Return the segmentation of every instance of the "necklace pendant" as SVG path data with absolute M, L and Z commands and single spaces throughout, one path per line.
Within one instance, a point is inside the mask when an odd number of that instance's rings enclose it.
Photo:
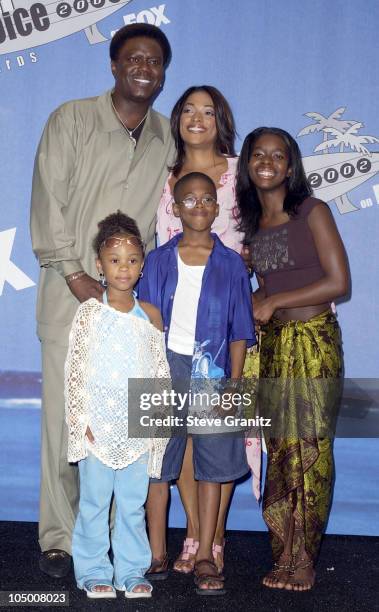
M 148 114 L 148 110 L 146 113 L 139 123 L 138 124 L 138 125 L 131 130 L 126 126 L 120 115 L 115 107 L 113 100 L 113 98 L 111 95 L 111 105 L 114 112 L 116 116 L 127 133 L 129 138 L 133 145 L 134 149 L 136 148 L 137 144 L 137 140 L 133 135 L 133 134 L 144 122 L 145 121 Z M 117 0 L 110 0 L 113 1 L 119 1 Z

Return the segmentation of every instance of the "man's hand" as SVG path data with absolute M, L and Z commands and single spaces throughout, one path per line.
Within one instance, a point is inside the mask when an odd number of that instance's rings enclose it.
M 69 288 L 74 296 L 78 299 L 79 302 L 83 302 L 91 298 L 95 298 L 101 301 L 103 293 L 105 289 L 102 286 L 97 280 L 86 274 L 84 274 L 77 279 L 72 281 L 68 284 Z

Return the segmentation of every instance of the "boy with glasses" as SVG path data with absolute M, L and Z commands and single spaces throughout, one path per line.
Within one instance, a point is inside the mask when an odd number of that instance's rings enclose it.
M 239 379 L 242 374 L 246 349 L 255 342 L 251 303 L 251 289 L 244 263 L 238 254 L 225 246 L 210 230 L 218 211 L 216 188 L 212 180 L 202 173 L 193 172 L 178 180 L 174 189 L 174 214 L 181 219 L 183 231 L 168 242 L 148 255 L 139 287 L 140 298 L 153 304 L 161 311 L 166 338 L 168 359 L 174 388 L 190 389 L 192 379 Z M 219 573 L 214 563 L 212 549 L 220 500 L 221 483 L 233 481 L 248 472 L 243 436 L 217 434 L 216 428 L 210 435 L 193 434 L 192 438 L 194 473 L 198 486 L 198 499 L 200 523 L 200 537 L 196 547 L 195 580 L 198 595 L 220 595 L 225 593 L 223 586 L 224 577 Z M 151 480 L 147 506 L 150 540 L 165 539 L 165 529 L 169 481 L 178 479 L 185 459 L 186 436 L 171 437 L 164 459 L 161 480 Z M 162 559 L 154 559 L 148 575 L 150 579 L 163 578 L 168 566 L 167 556 Z

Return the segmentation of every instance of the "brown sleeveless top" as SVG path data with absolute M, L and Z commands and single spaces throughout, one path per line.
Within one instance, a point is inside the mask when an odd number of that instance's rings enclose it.
M 312 197 L 307 197 L 298 208 L 297 214 L 285 223 L 274 227 L 258 230 L 251 243 L 252 265 L 254 272 L 264 279 L 265 289 L 267 297 L 280 292 L 296 290 L 321 279 L 324 275 L 318 256 L 313 238 L 308 223 L 308 216 L 315 206 L 320 205 L 327 206 L 324 202 Z

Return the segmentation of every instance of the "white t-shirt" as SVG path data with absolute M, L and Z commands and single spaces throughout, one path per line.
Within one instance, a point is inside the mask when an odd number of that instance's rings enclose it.
M 197 312 L 205 266 L 195 266 L 184 264 L 178 252 L 178 282 L 174 298 L 168 342 L 168 348 L 179 354 L 188 355 L 193 355 L 196 326 Z

